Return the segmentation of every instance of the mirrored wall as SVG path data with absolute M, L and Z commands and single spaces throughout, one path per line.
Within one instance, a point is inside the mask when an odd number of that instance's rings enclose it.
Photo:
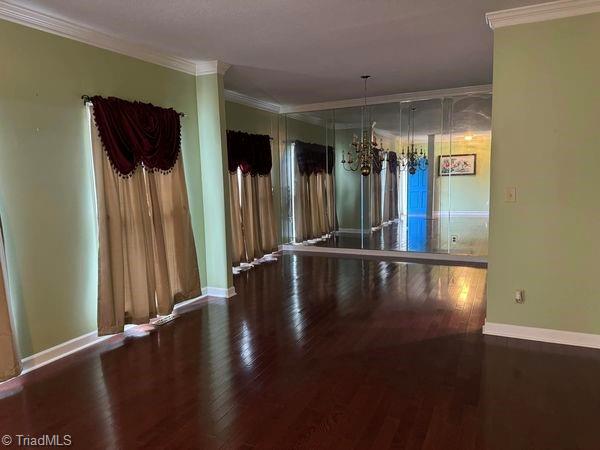
M 481 256 L 487 255 L 491 140 L 491 94 L 479 94 L 406 102 L 399 102 L 313 112 L 292 113 L 282 116 L 280 126 L 282 140 L 281 171 L 282 193 L 282 233 L 285 242 L 301 245 L 361 249 L 384 250 Z M 368 175 L 362 174 L 353 150 L 364 135 L 368 141 L 377 144 L 379 156 L 371 161 Z

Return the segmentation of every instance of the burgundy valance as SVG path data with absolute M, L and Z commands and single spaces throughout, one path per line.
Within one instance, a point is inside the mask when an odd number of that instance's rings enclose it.
M 335 162 L 335 154 L 332 146 L 327 146 L 311 143 L 307 143 L 300 141 L 294 141 L 294 149 L 300 174 L 309 175 L 315 173 L 319 173 L 326 172 L 332 174 Z
M 398 167 L 398 162 L 397 155 L 394 151 L 389 151 L 388 154 L 388 168 L 389 172 L 394 173 L 396 172 Z
M 172 109 L 161 108 L 148 103 L 132 102 L 113 97 L 104 98 L 99 96 L 95 96 L 90 99 L 93 105 L 94 118 L 103 146 L 114 169 L 122 176 L 130 176 L 140 164 L 147 170 L 166 172 L 170 171 L 176 163 L 180 153 L 181 144 L 180 137 L 181 126 L 179 113 Z
M 272 162 L 270 136 L 266 135 L 252 134 L 239 131 L 227 130 L 227 137 L 228 159 L 228 168 L 230 172 L 235 172 L 239 166 L 243 174 L 266 176 L 271 172 Z

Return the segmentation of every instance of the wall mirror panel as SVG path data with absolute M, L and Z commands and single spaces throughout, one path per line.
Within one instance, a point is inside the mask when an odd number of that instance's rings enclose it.
M 283 235 L 288 243 L 326 247 L 483 256 L 487 255 L 491 134 L 491 94 L 484 94 L 381 104 L 322 111 L 287 114 L 282 119 L 282 211 L 287 211 L 282 223 Z M 355 150 L 363 142 L 368 142 L 372 151 L 367 176 L 361 173 L 363 168 Z

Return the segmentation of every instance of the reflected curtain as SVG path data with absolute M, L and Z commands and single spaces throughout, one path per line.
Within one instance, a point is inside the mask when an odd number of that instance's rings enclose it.
M 296 176 L 295 197 L 295 241 L 300 242 L 321 237 L 337 229 L 337 220 L 335 206 L 334 149 L 317 144 L 313 144 L 296 141 L 294 145 L 296 158 L 295 165 Z
M 21 371 L 21 366 L 16 347 L 15 337 L 13 330 L 11 316 L 10 294 L 8 282 L 7 270 L 2 225 L 0 220 L 0 382 L 18 375 Z
M 97 207 L 99 248 L 98 329 L 100 336 L 123 331 L 125 323 L 142 324 L 157 316 L 171 313 L 175 303 L 196 297 L 200 294 L 200 281 L 186 190 L 183 163 L 180 157 L 172 162 L 174 166 L 146 167 L 141 160 L 130 173 L 121 173 L 107 153 L 98 125 L 102 120 L 92 108 L 91 132 Z M 153 127 L 160 127 L 159 123 L 153 123 Z
M 231 218 L 232 251 L 232 262 L 234 266 L 238 266 L 242 262 L 246 260 L 246 252 L 243 233 L 240 197 L 240 186 L 237 171 L 229 172 L 230 188 L 230 194 L 229 199 Z
M 234 265 L 238 265 L 242 262 L 251 262 L 277 250 L 277 240 L 273 201 L 273 193 L 271 176 L 272 162 L 270 137 L 266 135 L 251 134 L 238 131 L 227 130 L 228 154 L 228 167 L 230 175 L 230 193 L 232 248 L 232 261 Z M 238 178 L 238 170 L 242 173 L 240 186 Z
M 379 158 L 379 154 L 373 157 L 371 176 L 370 174 L 370 192 L 371 227 L 374 228 L 381 226 L 382 222 L 382 193 L 381 178 L 382 164 Z
M 398 218 L 398 193 L 397 156 L 395 152 L 388 152 L 387 159 L 387 167 L 381 171 L 384 175 L 383 198 L 383 214 L 382 221 L 386 222 L 394 220 Z

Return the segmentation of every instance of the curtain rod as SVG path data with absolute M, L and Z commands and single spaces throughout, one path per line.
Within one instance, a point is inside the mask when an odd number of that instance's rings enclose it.
M 91 96 L 87 95 L 82 95 L 81 98 L 84 102 L 85 103 L 83 104 L 92 103 Z M 178 112 L 178 115 L 182 117 L 185 117 L 188 116 L 184 113 Z

